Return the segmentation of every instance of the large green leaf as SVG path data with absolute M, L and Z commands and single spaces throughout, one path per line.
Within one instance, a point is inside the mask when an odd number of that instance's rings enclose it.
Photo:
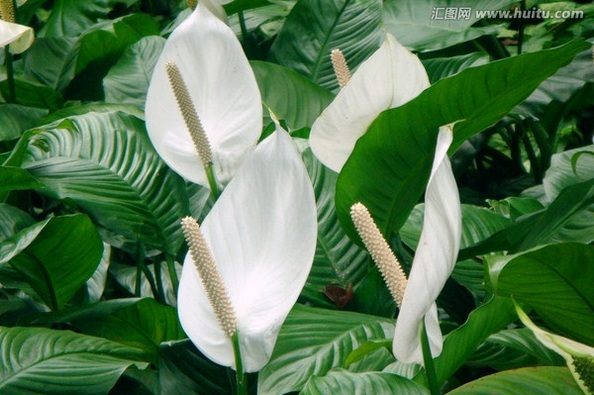
M 143 14 L 132 14 L 94 26 L 81 37 L 76 60 L 76 75 L 67 91 L 68 95 L 85 100 L 100 100 L 104 98 L 104 94 L 102 90 L 102 82 L 109 70 L 117 61 L 123 53 L 125 49 L 145 36 L 158 34 L 158 23 L 150 16 Z
M 7 394 L 50 394 L 61 395 L 65 393 L 92 394 L 107 394 L 124 371 L 131 366 L 146 367 L 143 354 L 139 350 L 103 339 L 78 334 L 67 331 L 60 331 L 41 328 L 0 328 L 0 346 L 3 351 L 0 357 L 0 392 Z
M 545 347 L 534 335 L 530 329 L 526 328 L 504 330 L 490 336 L 484 344 L 466 361 L 466 365 L 474 368 L 487 366 L 499 370 L 517 369 L 521 367 L 538 365 L 549 366 L 565 366 L 565 361 L 561 356 Z
M 498 120 L 533 91 L 538 84 L 572 59 L 575 54 L 590 45 L 582 41 L 576 41 L 554 49 L 519 56 L 476 67 L 468 68 L 456 75 L 439 81 L 410 102 L 400 107 L 385 111 L 373 122 L 366 134 L 359 139 L 338 180 L 336 200 L 339 219 L 349 235 L 357 237 L 349 215 L 350 207 L 356 202 L 362 202 L 369 209 L 382 232 L 388 234 L 400 228 L 424 191 L 431 167 L 438 127 L 455 122 L 452 152 L 465 140 Z
M 552 201 L 561 193 L 564 188 L 590 179 L 594 179 L 594 145 L 589 146 L 567 151 L 553 155 L 551 159 L 551 166 L 547 171 L 543 180 L 543 184 L 546 198 L 548 201 Z M 558 231 L 551 236 L 552 241 L 571 241 L 587 243 L 594 241 L 594 204 L 591 205 L 579 213 L 568 219 L 566 223 L 562 225 Z
M 80 214 L 71 216 L 55 217 L 22 230 L 13 237 L 0 244 L 0 265 L 8 263 L 21 274 L 35 291 L 52 310 L 60 310 L 86 282 L 95 271 L 100 262 L 103 252 L 103 244 L 95 228 L 89 218 L 85 215 Z
M 383 339 L 393 337 L 394 327 L 391 321 L 373 316 L 347 312 L 340 312 L 310 308 L 297 305 L 288 316 L 280 332 L 271 360 L 260 373 L 258 388 L 260 394 L 277 394 L 301 390 L 312 375 L 324 375 L 333 368 L 342 366 L 350 353 L 362 344 L 371 339 Z
M 0 243 L 12 237 L 20 231 L 34 224 L 34 221 L 29 214 L 17 208 L 0 202 Z
M 383 22 L 387 31 L 394 35 L 403 45 L 418 51 L 426 51 L 440 49 L 471 40 L 487 34 L 495 34 L 500 30 L 500 26 L 490 25 L 482 27 L 472 27 L 479 19 L 474 11 L 489 10 L 499 10 L 516 2 L 512 0 L 476 0 L 469 4 L 461 4 L 455 0 L 441 0 L 437 1 L 425 0 L 389 0 L 384 3 Z M 468 17 L 464 17 L 465 9 L 468 13 Z M 446 19 L 446 9 L 449 14 Z
M 48 109 L 51 111 L 55 111 L 63 105 L 64 99 L 60 93 L 47 86 L 36 83 L 17 77 L 15 79 L 15 87 L 17 102 L 20 105 L 42 109 Z M 0 81 L 0 91 L 5 101 L 9 96 L 8 80 L 6 79 Z
M 489 395 L 493 394 L 502 395 L 531 394 L 583 395 L 583 392 L 574 380 L 569 369 L 562 367 L 529 367 L 520 369 L 496 373 L 482 378 L 466 384 L 448 393 L 448 395 Z
M 142 38 L 127 49 L 119 60 L 109 71 L 103 81 L 106 102 L 131 104 L 143 108 L 146 100 L 146 95 L 154 67 L 160 55 L 166 40 L 160 37 L 152 36 Z
M 35 177 L 25 170 L 17 167 L 7 166 L 0 166 L 0 193 L 18 190 L 39 189 L 43 188 L 43 184 L 38 181 Z
M 188 211 L 187 193 L 184 181 L 168 169 L 155 152 L 146 134 L 143 123 L 135 117 L 119 112 L 96 113 L 91 112 L 48 126 L 47 130 L 37 130 L 31 135 L 24 166 L 47 187 L 40 192 L 72 203 L 89 214 L 99 224 L 113 231 L 156 248 L 175 254 L 183 239 L 179 221 Z
M 333 99 L 333 94 L 292 70 L 272 63 L 257 61 L 251 61 L 251 65 L 254 71 L 262 97 L 263 102 L 278 118 L 286 121 L 288 127 L 293 130 L 311 126 L 315 120 Z
M 338 222 L 334 206 L 334 193 L 337 175 L 319 162 L 314 156 L 309 148 L 303 154 L 305 163 L 313 183 L 318 214 L 318 240 L 312 269 L 301 295 L 302 297 L 318 306 L 331 306 L 331 300 L 323 293 L 326 286 L 339 286 L 343 288 L 348 288 L 349 283 L 356 288 L 367 274 L 369 256 L 366 251 L 354 244 L 346 235 Z
M 459 259 L 466 259 L 476 255 L 480 255 L 495 251 L 507 250 L 511 252 L 521 251 L 554 241 L 568 223 L 590 207 L 594 202 L 594 179 L 566 187 L 548 207 L 533 213 L 526 215 L 510 226 L 494 234 L 485 240 L 460 252 Z
M 76 65 L 76 56 L 80 47 L 79 37 L 38 37 L 31 48 L 24 53 L 24 74 L 30 79 L 62 92 L 74 77 Z
M 353 373 L 346 370 L 338 369 L 330 372 L 324 376 L 312 376 L 299 395 L 351 394 L 389 394 L 426 395 L 430 393 L 428 389 L 406 378 L 391 373 L 383 372 L 375 372 Z
M 172 342 L 166 342 L 160 345 L 159 374 L 159 380 L 162 394 L 183 394 L 226 395 L 234 393 L 230 386 L 230 372 L 225 368 L 212 362 L 199 352 L 193 344 L 188 340 Z
M 334 89 L 338 86 L 331 63 L 330 52 L 337 48 L 342 50 L 350 67 L 354 69 L 364 60 L 379 47 L 383 34 L 380 28 L 381 0 L 304 0 L 297 3 L 287 18 L 284 26 L 274 42 L 270 50 L 270 58 L 274 62 L 290 68 L 306 76 L 318 84 L 328 89 Z
M 49 110 L 13 104 L 4 104 L 0 106 L 0 141 L 19 139 L 24 131 L 33 127 L 41 119 L 48 114 Z
M 99 336 L 133 347 L 144 350 L 156 362 L 159 345 L 165 341 L 184 339 L 186 337 L 179 323 L 176 309 L 170 306 L 161 305 L 151 298 L 145 298 L 130 306 L 125 307 L 105 316 L 96 316 L 92 319 L 85 318 L 74 320 L 73 325 L 83 333 L 90 335 Z
M 53 3 L 49 17 L 43 28 L 36 34 L 41 37 L 75 37 L 79 35 L 89 27 L 94 24 L 99 20 L 106 19 L 114 4 L 121 0 L 99 0 L 91 2 L 84 0 L 58 0 Z
M 484 341 L 491 335 L 497 332 L 512 322 L 517 319 L 513 305 L 510 299 L 495 297 L 488 302 L 481 306 L 471 313 L 466 323 L 448 334 L 444 340 L 443 350 L 440 356 L 435 359 L 435 368 L 437 373 L 438 381 L 443 383 L 462 366 L 465 362 Z
M 530 305 L 553 330 L 561 334 L 587 344 L 594 345 L 594 289 L 594 264 L 594 246 L 575 243 L 566 243 L 544 246 L 521 254 L 501 256 L 488 256 L 488 285 L 497 295 L 512 296 L 516 301 Z

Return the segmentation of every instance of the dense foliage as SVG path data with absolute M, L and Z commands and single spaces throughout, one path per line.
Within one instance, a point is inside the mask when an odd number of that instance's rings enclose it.
M 462 240 L 455 268 L 436 301 L 445 346 L 433 363 L 442 394 L 582 393 L 562 354 L 557 353 L 517 316 L 516 302 L 543 330 L 576 341 L 588 351 L 594 346 L 594 67 L 591 44 L 594 40 L 594 5 L 589 2 L 474 0 L 469 17 L 448 18 L 440 11 L 461 9 L 453 0 L 235 0 L 223 7 L 250 63 L 260 90 L 264 112 L 261 140 L 274 131 L 273 112 L 299 149 L 315 191 L 318 224 L 317 243 L 311 272 L 279 335 L 270 362 L 259 372 L 248 375 L 251 394 L 429 393 L 424 367 L 398 362 L 390 352 L 398 310 L 378 270 L 356 232 L 348 213 L 353 203 L 363 202 L 408 272 L 423 228 L 424 198 L 439 126 L 454 124 L 450 157 L 462 204 Z M 0 393 L 169 394 L 233 394 L 233 371 L 210 361 L 189 341 L 178 320 L 176 294 L 187 248 L 179 221 L 189 214 L 202 222 L 215 203 L 208 188 L 189 182 L 169 168 L 157 153 L 145 128 L 145 102 L 152 73 L 170 33 L 192 13 L 185 2 L 169 0 L 29 0 L 17 9 L 17 23 L 35 28 L 35 43 L 20 55 L 3 51 L 0 83 Z M 330 59 L 330 50 L 340 47 L 353 71 L 381 46 L 387 32 L 419 56 L 433 84 L 412 101 L 381 113 L 361 138 L 339 174 L 320 163 L 307 144 L 311 127 L 339 90 Z M 475 10 L 512 10 L 516 7 L 561 13 L 565 18 L 478 18 Z M 575 355 L 561 346 L 563 351 L 592 364 L 594 356 Z

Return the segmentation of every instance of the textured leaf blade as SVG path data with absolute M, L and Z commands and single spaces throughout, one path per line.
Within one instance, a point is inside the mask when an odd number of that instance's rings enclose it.
M 95 228 L 89 218 L 85 215 L 80 214 L 71 216 L 55 217 L 29 227 L 23 230 L 0 245 L 0 263 L 8 263 L 23 276 L 35 291 L 52 310 L 61 309 L 85 283 L 95 271 L 100 262 L 103 252 L 103 244 Z
M 393 334 L 394 326 L 390 321 L 376 317 L 354 313 L 342 312 L 334 312 L 304 307 L 297 305 L 288 316 L 279 335 L 271 360 L 259 374 L 259 383 L 258 387 L 261 394 L 275 394 L 301 390 L 311 375 L 323 375 L 335 367 L 342 366 L 350 353 L 359 346 L 369 340 L 390 338 Z M 304 333 L 308 333 L 308 342 L 303 341 Z
M 142 368 L 146 367 L 142 353 L 138 350 L 102 339 L 73 333 L 68 331 L 59 331 L 41 328 L 0 328 L 0 344 L 2 348 L 0 378 L 0 393 L 37 394 L 64 394 L 66 387 L 70 393 L 103 394 L 108 392 L 123 372 L 129 367 L 135 365 Z
M 489 269 L 487 283 L 499 296 L 512 296 L 516 301 L 530 305 L 553 330 L 561 334 L 590 345 L 594 345 L 594 328 L 591 324 L 594 320 L 594 266 L 585 263 L 594 262 L 594 247 L 576 243 L 565 243 L 543 246 L 527 252 L 514 255 L 488 257 Z
M 328 89 L 334 89 L 338 86 L 333 71 L 330 58 L 331 49 L 339 48 L 344 53 L 350 67 L 354 69 L 365 59 L 378 48 L 383 37 L 380 28 L 380 20 L 381 2 L 376 0 L 329 0 L 325 1 L 308 0 L 297 3 L 287 18 L 284 26 L 272 46 L 270 52 L 271 60 L 299 72 L 318 84 Z
M 92 112 L 72 117 L 56 126 L 43 130 L 36 131 L 29 142 L 29 146 L 23 165 L 47 187 L 42 192 L 59 199 L 68 199 L 90 215 L 99 224 L 115 232 L 162 250 L 175 254 L 182 241 L 182 236 L 179 221 L 188 211 L 188 202 L 185 184 L 181 178 L 169 170 L 154 151 L 146 134 L 143 123 L 135 117 L 122 113 L 115 112 L 97 113 Z

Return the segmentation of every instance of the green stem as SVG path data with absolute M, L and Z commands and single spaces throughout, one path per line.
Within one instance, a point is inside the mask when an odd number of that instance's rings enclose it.
M 243 11 L 239 11 L 238 14 L 239 23 L 242 36 L 242 40 L 245 44 L 248 36 L 248 32 Z
M 221 193 L 220 189 L 218 186 L 214 170 L 212 163 L 210 163 L 205 165 L 205 170 L 210 188 L 216 202 L 218 199 Z
M 236 395 L 247 395 L 248 391 L 246 376 L 243 370 L 243 364 L 241 356 L 241 352 L 240 348 L 238 331 L 235 332 L 232 338 L 233 349 L 235 358 L 236 374 Z
M 142 274 L 142 270 L 140 266 L 141 265 L 136 265 L 136 275 L 135 292 L 135 296 L 137 297 L 141 297 L 141 292 L 142 286 L 141 288 Z
M 171 255 L 167 254 L 166 255 L 166 260 L 167 264 L 168 272 L 172 285 L 175 296 L 176 295 L 179 287 L 179 282 L 175 265 L 175 261 Z
M 524 37 L 524 29 L 525 25 L 523 19 L 520 19 L 519 22 L 518 38 L 517 51 L 518 56 L 522 53 L 522 49 Z M 524 10 L 526 10 L 526 2 L 527 1 L 523 0 L 520 3 L 520 10 L 522 11 L 522 15 Z
M 424 318 L 423 320 L 421 334 L 421 341 L 423 356 L 425 370 L 428 380 L 429 388 L 431 395 L 440 395 L 439 385 L 437 379 L 434 362 L 432 357 L 428 338 Z
M 8 101 L 10 103 L 16 103 L 16 89 L 14 77 L 13 60 L 13 55 L 10 51 L 10 45 L 5 46 L 6 71 L 7 73 L 7 78 L 9 94 Z
M 154 264 L 155 272 L 155 276 L 157 291 L 158 299 L 162 300 L 165 304 L 166 300 L 165 295 L 162 278 L 161 265 L 161 261 L 156 260 Z

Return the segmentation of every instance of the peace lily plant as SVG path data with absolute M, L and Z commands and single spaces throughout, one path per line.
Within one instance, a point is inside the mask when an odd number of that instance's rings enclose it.
M 201 225 L 189 216 L 181 222 L 190 249 L 184 262 L 178 295 L 178 314 L 184 331 L 200 351 L 214 362 L 237 371 L 237 393 L 247 393 L 244 372 L 258 372 L 269 360 L 281 326 L 300 294 L 311 268 L 317 240 L 317 216 L 313 188 L 304 165 L 288 134 L 280 127 L 253 150 L 262 128 L 261 100 L 254 76 L 239 43 L 231 30 L 200 3 L 190 17 L 173 32 L 164 49 L 153 76 L 146 104 L 147 127 L 155 148 L 167 163 L 187 179 L 211 188 L 217 200 Z M 228 184 L 219 196 L 219 183 Z
M 205 242 L 199 247 L 190 239 L 190 251 L 184 263 L 178 298 L 179 317 L 183 327 L 189 337 L 200 350 L 214 362 L 237 369 L 238 373 L 258 371 L 268 362 L 281 326 L 300 293 L 312 265 L 317 235 L 317 219 L 313 189 L 305 168 L 288 134 L 280 129 L 260 144 L 244 163 L 211 210 L 200 227 Z M 209 275 L 200 275 L 198 267 L 203 259 L 214 261 L 210 267 L 216 267 L 220 273 L 215 292 L 209 291 Z M 241 360 L 235 359 L 232 339 L 236 335 L 241 355 Z
M 254 75 L 240 44 L 231 29 L 216 17 L 200 2 L 193 13 L 171 34 L 155 67 L 148 92 L 146 104 L 146 122 L 149 135 L 157 152 L 172 169 L 190 181 L 210 188 L 214 192 L 231 179 L 243 161 L 254 148 L 262 130 L 262 111 L 261 98 Z M 210 145 L 212 156 L 209 163 L 203 163 L 200 159 L 192 135 L 194 128 L 189 128 L 187 115 L 178 110 L 179 96 L 172 88 L 171 73 L 167 71 L 168 64 L 179 71 L 176 86 L 186 85 L 187 93 L 200 127 L 204 132 Z
M 375 226 L 370 215 L 360 203 L 352 207 L 352 217 L 361 237 L 380 269 L 400 309 L 396 325 L 393 347 L 394 356 L 402 362 L 431 363 L 431 358 L 441 354 L 443 341 L 438 319 L 435 301 L 451 272 L 456 261 L 461 235 L 461 216 L 459 195 L 447 153 L 453 138 L 451 126 L 443 126 L 439 131 L 433 164 L 425 196 L 425 212 L 421 237 L 407 281 L 396 259 L 378 231 L 371 231 Z M 387 34 L 386 40 L 370 58 L 361 64 L 351 78 L 342 55 L 338 52 L 333 53 L 333 61 L 341 89 L 334 100 L 318 118 L 311 129 L 310 143 L 313 151 L 320 161 L 338 173 L 351 153 L 358 138 L 364 134 L 371 123 L 382 111 L 400 106 L 413 99 L 430 85 L 426 71 L 417 57 L 405 48 L 391 35 Z M 423 355 L 423 343 L 427 346 L 426 355 Z M 381 245 L 381 252 L 374 251 Z

